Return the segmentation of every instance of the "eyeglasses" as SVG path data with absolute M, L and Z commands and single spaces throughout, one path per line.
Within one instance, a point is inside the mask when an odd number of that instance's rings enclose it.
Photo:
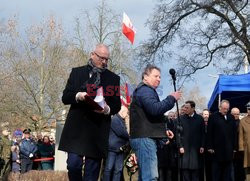
M 105 60 L 107 63 L 110 58 L 100 56 L 100 55 L 95 52 L 94 52 L 97 57 L 102 60 Z

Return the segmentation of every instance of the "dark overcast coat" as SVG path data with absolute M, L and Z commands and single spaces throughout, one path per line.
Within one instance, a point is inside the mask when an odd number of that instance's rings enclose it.
M 220 112 L 216 112 L 210 116 L 208 122 L 207 145 L 207 149 L 213 149 L 215 153 L 213 154 L 213 158 L 214 160 L 219 162 L 232 161 L 233 159 L 233 151 L 237 149 L 236 146 L 236 126 L 235 121 L 232 115 L 228 113 L 227 116 L 227 120 Z
M 99 114 L 94 112 L 93 111 L 88 104 L 83 101 L 76 102 L 75 97 L 78 92 L 87 90 L 87 84 L 92 84 L 91 79 L 89 79 L 89 71 L 90 71 L 88 66 L 82 66 L 84 67 L 73 68 L 67 83 L 65 90 L 63 92 L 62 100 L 65 105 L 69 104 L 71 105 L 62 133 L 59 145 L 59 149 L 68 152 L 75 153 L 79 155 L 95 158 L 103 158 L 107 156 L 108 146 L 108 139 L 110 127 L 111 120 L 111 116 L 117 113 L 120 109 L 121 105 L 119 91 L 120 81 L 120 77 L 108 70 L 105 70 L 101 75 L 101 81 L 100 86 L 103 86 L 105 100 L 110 107 L 111 110 L 110 115 Z
M 184 148 L 184 153 L 181 157 L 182 161 L 181 166 L 181 168 L 186 169 L 198 169 L 200 166 L 200 156 L 201 158 L 200 151 L 200 147 L 204 148 L 205 142 L 205 127 L 203 117 L 195 113 L 193 117 L 187 116 L 189 115 L 184 115 L 180 117 L 181 123 L 183 127 L 181 146 L 182 147 Z

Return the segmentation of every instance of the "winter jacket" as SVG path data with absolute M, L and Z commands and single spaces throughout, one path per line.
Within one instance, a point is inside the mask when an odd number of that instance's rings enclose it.
M 32 153 L 34 156 L 37 150 L 37 147 L 35 142 L 31 139 L 23 139 L 20 144 L 20 157 L 21 159 L 25 158 L 23 159 L 27 159 L 31 158 L 28 156 Z
M 126 129 L 124 120 L 123 120 L 119 114 L 116 114 L 116 115 L 112 117 L 111 123 L 111 127 L 109 135 L 109 151 L 118 152 L 120 152 L 120 147 L 126 144 L 129 140 L 129 135 Z

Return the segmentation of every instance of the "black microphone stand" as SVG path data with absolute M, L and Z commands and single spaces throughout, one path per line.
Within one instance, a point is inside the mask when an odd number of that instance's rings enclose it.
M 179 149 L 180 148 L 181 136 L 182 129 L 183 129 L 181 124 L 179 110 L 178 103 L 177 99 L 176 101 L 175 104 L 176 102 L 177 114 L 177 120 L 176 133 L 175 137 L 176 136 L 177 152 L 177 158 L 178 164 L 177 162 L 178 176 L 178 181 L 182 180 L 180 178 L 181 175 L 180 172 L 181 161 Z M 173 84 L 174 88 L 175 93 L 176 91 L 176 80 L 175 76 L 172 75 Z

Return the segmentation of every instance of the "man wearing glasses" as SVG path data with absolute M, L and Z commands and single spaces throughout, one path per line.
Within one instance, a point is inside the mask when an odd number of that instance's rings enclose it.
M 69 181 L 97 181 L 99 174 L 101 164 L 101 160 L 107 156 L 108 148 L 108 138 L 111 120 L 111 115 L 117 114 L 121 107 L 119 91 L 120 81 L 120 77 L 107 69 L 107 65 L 109 58 L 109 50 L 107 46 L 103 44 L 98 44 L 93 52 L 92 51 L 87 65 L 81 67 L 73 68 L 68 80 L 67 84 L 63 92 L 62 100 L 64 104 L 71 105 L 60 140 L 59 149 L 68 152 L 67 166 Z M 96 92 L 99 87 L 103 87 L 103 93 L 104 99 L 103 110 L 95 110 L 88 104 L 86 96 L 90 96 L 93 100 L 96 96 Z M 82 177 L 83 156 L 85 156 L 84 176 Z
M 228 100 L 222 100 L 219 107 L 219 111 L 212 114 L 209 118 L 208 122 L 207 143 L 207 147 L 208 151 L 211 155 L 212 159 L 212 181 L 234 181 L 233 166 L 233 155 L 236 148 L 236 126 L 234 118 L 229 112 L 230 104 Z

